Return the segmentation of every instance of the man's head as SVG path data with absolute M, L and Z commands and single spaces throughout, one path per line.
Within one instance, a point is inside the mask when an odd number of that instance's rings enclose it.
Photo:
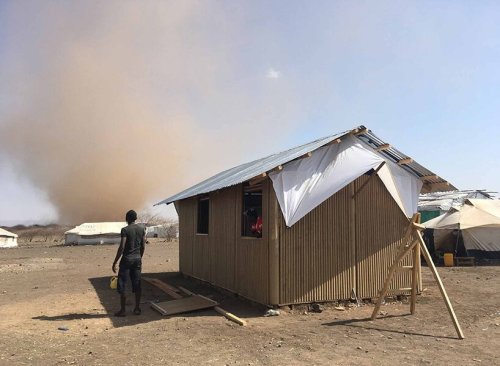
M 128 224 L 130 224 L 137 220 L 137 213 L 133 210 L 129 210 L 126 214 L 126 220 Z

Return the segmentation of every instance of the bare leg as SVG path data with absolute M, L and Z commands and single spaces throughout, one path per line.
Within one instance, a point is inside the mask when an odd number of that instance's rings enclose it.
M 135 293 L 135 305 L 134 314 L 136 315 L 140 315 L 141 313 L 140 303 L 141 295 L 141 289 L 138 289 Z
M 122 317 L 123 317 L 126 315 L 125 310 L 126 312 L 125 305 L 126 301 L 126 297 L 124 293 L 123 293 L 121 294 L 120 295 L 120 302 L 121 306 L 120 310 L 116 313 L 115 312 L 115 316 Z

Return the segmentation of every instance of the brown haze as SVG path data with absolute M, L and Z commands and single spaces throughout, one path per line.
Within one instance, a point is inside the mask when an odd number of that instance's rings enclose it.
M 248 76 L 238 76 L 237 59 L 232 52 L 246 37 L 238 38 L 238 11 L 227 15 L 213 6 L 208 8 L 201 3 L 177 2 L 168 3 L 112 2 L 52 3 L 13 3 L 7 10 L 10 15 L 2 28 L 8 44 L 17 51 L 2 66 L 3 92 L 10 95 L 9 110 L 0 123 L 0 134 L 6 144 L 1 147 L 0 153 L 6 155 L 18 173 L 46 192 L 58 211 L 60 221 L 66 223 L 99 220 L 121 220 L 124 212 L 131 207 L 140 209 L 152 201 L 159 200 L 232 163 L 262 155 L 258 148 L 275 138 L 275 133 L 291 108 L 291 97 L 285 82 L 265 79 L 265 69 L 258 75 L 250 76 L 263 84 L 255 95 L 235 88 L 231 82 Z M 259 134 L 258 143 L 248 138 L 265 127 L 266 133 Z M 243 155 L 228 154 L 239 150 Z M 273 150 L 265 147 L 261 151 Z

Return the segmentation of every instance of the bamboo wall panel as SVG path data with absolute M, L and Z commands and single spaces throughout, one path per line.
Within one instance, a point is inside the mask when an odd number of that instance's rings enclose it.
M 189 275 L 193 275 L 193 263 L 192 259 L 193 251 L 194 237 L 196 228 L 195 226 L 196 222 L 195 218 L 196 210 L 196 200 L 193 198 L 178 201 L 179 227 L 179 260 L 180 272 Z
M 379 177 L 375 175 L 355 198 L 356 233 L 357 283 L 357 296 L 364 298 L 376 297 L 383 284 L 389 269 L 395 258 L 405 231 L 408 225 L 408 220 L 387 190 Z M 389 288 L 394 289 L 411 287 L 411 272 L 397 272 Z M 359 189 L 369 177 L 365 175 L 359 178 L 355 183 L 355 190 Z M 401 265 L 412 265 L 410 254 Z M 393 294 L 408 292 L 396 291 L 388 291 Z
M 197 197 L 179 201 L 180 212 L 179 216 L 180 228 L 179 238 L 180 266 L 181 272 L 234 292 L 255 301 L 267 304 L 269 288 L 268 247 L 268 235 L 269 225 L 268 210 L 269 184 L 266 180 L 263 184 L 263 238 L 242 238 L 241 231 L 243 192 L 242 185 L 231 187 L 210 193 L 209 234 L 205 235 L 196 234 L 197 224 Z
M 240 184 L 238 196 L 241 198 L 237 200 L 236 209 L 239 218 L 236 223 L 237 240 L 236 241 L 236 271 L 235 275 L 236 287 L 236 292 L 245 297 L 260 303 L 268 304 L 269 293 L 269 250 L 268 246 L 269 230 L 269 218 L 268 209 L 270 182 L 267 178 L 263 183 L 262 213 L 263 225 L 263 233 L 262 238 L 245 238 L 241 237 L 241 226 L 242 222 L 241 218 L 242 206 L 242 187 Z
M 349 187 L 345 187 L 316 208 L 290 228 L 287 228 L 282 215 L 280 215 L 280 304 L 302 303 L 350 298 L 351 290 L 355 287 L 354 274 L 354 247 L 352 243 L 353 238 L 350 229 L 350 214 L 351 207 Z
M 237 187 L 231 187 L 214 193 L 211 196 L 211 205 L 212 203 L 210 234 L 210 278 L 212 283 L 224 288 L 235 290 L 235 285 L 236 225 L 237 216 L 236 209 L 236 200 L 238 200 L 240 189 Z

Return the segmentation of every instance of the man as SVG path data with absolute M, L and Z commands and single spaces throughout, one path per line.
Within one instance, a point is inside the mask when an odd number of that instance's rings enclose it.
M 133 312 L 136 316 L 141 314 L 140 304 L 141 292 L 141 277 L 142 257 L 144 253 L 146 238 L 146 231 L 144 226 L 134 223 L 137 219 L 137 213 L 133 210 L 126 212 L 126 220 L 128 225 L 121 230 L 121 241 L 112 268 L 113 272 L 116 273 L 116 265 L 121 256 L 118 275 L 118 284 L 117 289 L 120 295 L 121 308 L 114 316 L 124 317 L 126 315 L 125 310 L 126 297 L 125 293 L 127 277 L 130 277 L 132 284 L 132 290 L 135 295 L 135 307 Z

